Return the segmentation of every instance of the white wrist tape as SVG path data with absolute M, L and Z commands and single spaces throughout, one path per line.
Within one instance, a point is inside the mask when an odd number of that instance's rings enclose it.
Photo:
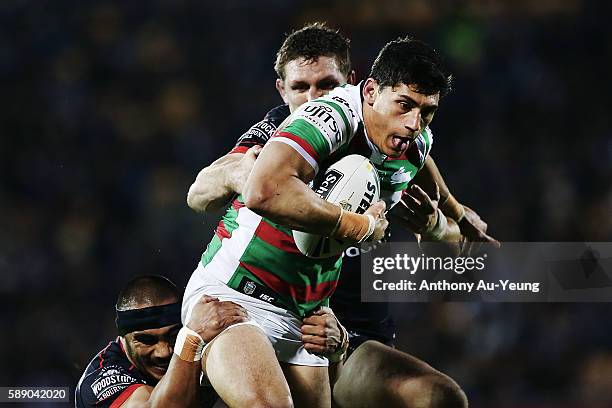
M 369 224 L 367 233 L 357 242 L 361 243 L 367 240 L 373 233 L 375 229 L 376 223 L 376 221 L 373 216 L 368 214 L 369 215 L 365 215 L 368 217 Z
M 463 205 L 460 205 L 461 210 L 461 214 L 460 215 L 456 220 L 457 224 L 459 224 L 465 216 L 465 207 L 464 209 Z
M 204 341 L 196 332 L 186 326 L 183 326 L 178 333 L 174 349 L 174 353 L 182 360 L 190 362 L 200 361 L 202 357 L 202 352 L 206 343 Z
M 438 217 L 436 223 L 433 229 L 429 233 L 432 239 L 436 241 L 440 241 L 444 235 L 446 231 L 448 224 L 446 217 L 439 208 L 437 209 Z
M 334 235 L 337 231 L 342 221 L 343 216 L 345 209 L 344 211 L 343 207 L 340 207 L 340 213 L 336 223 L 329 236 L 334 236 Z

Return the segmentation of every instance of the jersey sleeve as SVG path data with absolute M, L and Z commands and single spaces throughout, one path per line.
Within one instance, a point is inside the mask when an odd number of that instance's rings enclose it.
M 306 103 L 299 108 L 278 131 L 270 141 L 286 143 L 300 154 L 313 168 L 317 173 L 320 164 L 331 154 L 350 141 L 358 128 L 357 108 L 354 103 L 351 103 L 349 98 L 344 96 L 341 87 L 339 92 L 334 91 L 327 96 Z
M 80 408 L 89 407 L 102 407 L 107 408 L 120 406 L 140 386 L 146 385 L 144 380 L 129 370 L 120 365 L 113 365 L 109 366 L 105 366 L 83 378 L 77 389 L 76 402 L 76 406 Z
M 250 148 L 257 145 L 262 146 L 273 136 L 281 122 L 289 116 L 289 107 L 286 105 L 280 105 L 268 112 L 264 118 L 264 119 L 250 127 L 238 140 L 230 153 L 245 153 Z
M 269 139 L 276 129 L 268 121 L 264 119 L 249 128 L 238 140 L 230 152 L 231 153 L 245 153 L 250 148 L 257 145 L 263 146 Z

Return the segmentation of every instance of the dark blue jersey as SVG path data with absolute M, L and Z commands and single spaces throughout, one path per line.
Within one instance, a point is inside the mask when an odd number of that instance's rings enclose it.
M 93 407 L 118 407 L 140 386 L 145 385 L 156 385 L 140 372 L 129 360 L 118 338 L 111 342 L 92 359 L 78 383 L 75 393 L 75 404 L 76 408 Z
M 256 145 L 263 146 L 272 136 L 276 131 L 278 127 L 290 114 L 289 106 L 285 104 L 286 105 L 280 105 L 272 109 L 265 115 L 264 119 L 249 128 L 238 140 L 230 153 L 244 153 L 250 148 Z

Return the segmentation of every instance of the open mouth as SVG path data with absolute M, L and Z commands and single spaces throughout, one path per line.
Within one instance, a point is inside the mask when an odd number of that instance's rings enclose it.
M 391 142 L 393 150 L 394 150 L 399 152 L 404 151 L 408 148 L 409 144 L 412 139 L 408 137 L 403 137 L 396 135 L 394 135 L 391 140 Z

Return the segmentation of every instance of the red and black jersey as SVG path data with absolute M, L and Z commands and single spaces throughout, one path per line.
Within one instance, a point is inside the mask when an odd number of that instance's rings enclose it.
M 76 408 L 95 407 L 119 407 L 139 387 L 143 385 L 156 385 L 152 381 L 142 374 L 129 360 L 118 337 L 116 340 L 111 342 L 93 358 L 87 367 L 76 388 L 75 395 L 75 404 Z

